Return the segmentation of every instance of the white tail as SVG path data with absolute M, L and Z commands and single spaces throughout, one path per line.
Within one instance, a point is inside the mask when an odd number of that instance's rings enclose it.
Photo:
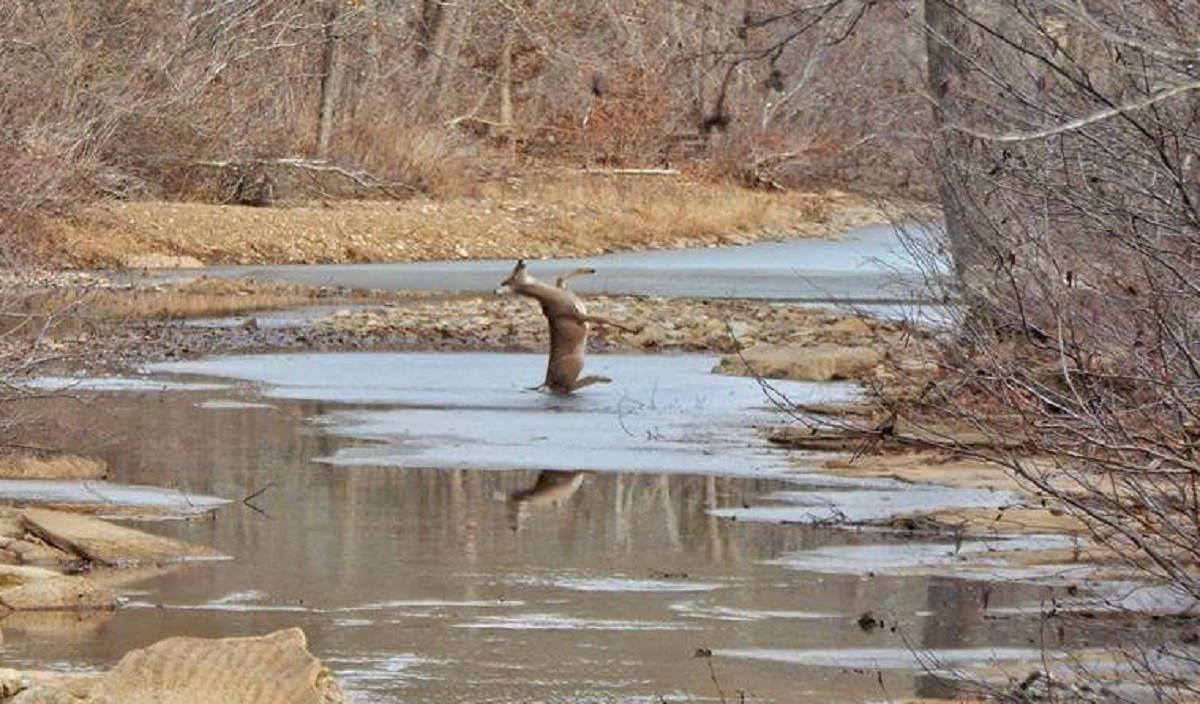
M 566 281 L 575 276 L 595 273 L 591 268 L 579 268 L 557 277 L 554 287 L 539 281 L 528 274 L 524 260 L 519 260 L 511 273 L 496 290 L 497 294 L 514 293 L 534 298 L 539 302 L 550 328 L 550 351 L 545 381 L 540 387 L 559 394 L 567 394 L 591 384 L 611 382 L 609 378 L 601 376 L 579 377 L 583 367 L 589 323 L 609 325 L 631 333 L 635 330 L 600 316 L 589 315 L 576 294 L 565 288 Z

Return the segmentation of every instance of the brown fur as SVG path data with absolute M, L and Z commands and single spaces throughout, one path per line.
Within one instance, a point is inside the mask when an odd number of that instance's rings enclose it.
M 610 378 L 599 376 L 579 377 L 583 367 L 589 323 L 610 325 L 629 332 L 637 331 L 602 317 L 590 315 L 576 294 L 565 288 L 566 281 L 575 276 L 595 273 L 592 269 L 576 269 L 558 277 L 553 287 L 528 275 L 524 261 L 521 259 L 496 291 L 501 294 L 510 292 L 537 299 L 550 328 L 550 350 L 545 380 L 540 387 L 558 394 L 567 394 L 591 384 L 611 382 Z

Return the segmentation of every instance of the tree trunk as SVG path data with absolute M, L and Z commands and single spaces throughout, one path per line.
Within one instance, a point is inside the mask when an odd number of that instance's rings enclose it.
M 339 21 L 341 12 L 341 0 L 331 0 L 327 6 L 324 27 L 324 41 L 320 90 L 320 101 L 315 152 L 316 159 L 327 159 L 330 140 L 336 116 L 336 110 L 341 81 Z
M 972 231 L 972 219 L 970 215 L 970 177 L 967 163 L 971 149 L 970 138 L 950 128 L 955 123 L 962 124 L 966 116 L 960 94 L 968 68 L 960 52 L 966 47 L 968 29 L 961 15 L 956 12 L 953 3 L 970 0 L 925 0 L 924 12 L 927 35 L 927 65 L 928 85 L 933 101 L 933 120 L 932 151 L 935 160 L 934 169 L 938 192 L 945 216 L 947 236 L 956 272 L 961 278 L 979 258 L 977 237 L 982 233 Z
M 505 37 L 501 50 L 499 66 L 499 113 L 498 118 L 500 138 L 511 145 L 513 135 L 514 125 L 512 94 L 514 77 L 513 72 L 514 30 L 509 29 Z

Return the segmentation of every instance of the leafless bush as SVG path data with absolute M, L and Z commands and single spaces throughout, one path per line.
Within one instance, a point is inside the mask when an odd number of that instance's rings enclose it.
M 7 160 L 0 200 L 21 200 L 26 209 L 98 194 L 114 197 L 211 197 L 214 190 L 188 173 L 191 162 L 306 158 L 370 172 L 380 180 L 404 179 L 435 192 L 454 192 L 475 163 L 497 158 L 630 166 L 691 165 L 719 174 L 793 185 L 859 180 L 866 170 L 898 174 L 890 186 L 903 189 L 915 183 L 911 144 L 897 123 L 920 110 L 920 62 L 901 60 L 921 38 L 905 4 L 882 3 L 860 17 L 846 13 L 839 28 L 855 25 L 861 34 L 824 33 L 819 39 L 788 42 L 787 3 L 764 3 L 747 14 L 741 2 L 594 0 L 581 3 L 508 2 L 446 3 L 429 0 L 321 0 L 301 4 L 282 0 L 184 0 L 113 3 L 100 0 L 15 0 L 0 10 L 0 148 L 37 161 L 32 169 Z
M 943 241 L 953 258 L 954 277 L 942 294 L 960 302 L 962 315 L 943 349 L 943 375 L 909 411 L 916 419 L 949 413 L 999 440 L 1019 439 L 1022 452 L 998 449 L 981 454 L 1006 466 L 1037 491 L 1084 522 L 1097 542 L 1144 577 L 1164 584 L 1176 597 L 1163 606 L 1189 612 L 1200 602 L 1200 305 L 1200 221 L 1196 161 L 1200 151 L 1200 76 L 1194 48 L 1200 45 L 1200 7 L 1194 3 L 1117 0 L 1089 3 L 1012 0 L 991 3 L 930 0 L 925 8 L 930 34 L 930 81 L 937 108 L 936 151 L 940 194 L 947 215 Z M 1130 641 L 1128 654 L 1138 681 L 1163 701 L 1194 700 L 1194 681 L 1196 650 L 1185 640 L 1148 644 Z

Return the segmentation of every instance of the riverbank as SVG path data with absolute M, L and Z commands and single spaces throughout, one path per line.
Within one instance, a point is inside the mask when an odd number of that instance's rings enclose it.
M 851 479 L 897 479 L 928 495 L 931 486 L 973 487 L 1017 497 L 999 507 L 952 509 L 953 496 L 944 497 L 937 512 L 906 511 L 902 499 L 885 520 L 808 520 L 820 528 L 864 528 L 888 541 L 915 538 L 910 562 L 873 567 L 871 545 L 849 567 L 820 563 L 817 571 L 849 569 L 841 577 L 867 580 L 891 568 L 894 575 L 945 575 L 973 579 L 972 565 L 1005 570 L 1002 580 L 1038 579 L 1100 558 L 1087 550 L 1069 546 L 1081 533 L 994 468 L 974 464 L 952 453 L 895 452 L 880 425 L 888 416 L 876 400 L 892 393 L 917 389 L 938 371 L 924 331 L 829 309 L 757 301 L 677 299 L 628 296 L 584 296 L 590 311 L 639 328 L 635 334 L 597 327 L 591 342 L 591 351 L 657 354 L 696 351 L 725 356 L 719 367 L 726 372 L 823 381 L 846 379 L 862 382 L 870 392 L 864 405 L 799 409 L 850 428 L 826 447 L 812 448 L 809 429 L 797 427 L 792 438 L 777 435 L 778 445 L 827 453 L 808 457 L 829 474 Z M 169 283 L 98 276 L 56 279 L 53 275 L 19 296 L 33 334 L 21 352 L 46 361 L 33 368 L 100 374 L 129 373 L 149 361 L 187 359 L 243 352 L 352 351 L 545 351 L 546 324 L 534 302 L 519 298 L 357 291 L 198 277 Z M 728 518 L 707 502 L 691 509 L 733 532 L 739 505 L 773 499 L 758 487 L 730 505 Z M 211 403 L 212 414 L 274 414 L 271 404 Z M 663 428 L 628 413 L 636 431 L 646 424 L 648 438 L 658 438 Z M 839 547 L 831 546 L 829 554 L 814 549 L 804 560 L 837 560 Z M 179 427 L 155 428 L 142 436 L 184 436 Z M 945 545 L 951 540 L 972 542 L 962 557 Z M 258 480 L 241 490 L 247 495 L 271 482 Z M 922 547 L 942 551 L 931 566 Z M 466 493 L 482 497 L 499 495 L 490 488 Z M 227 595 L 211 594 L 211 602 L 221 607 Z M 213 435 L 228 437 L 240 423 Z M 642 358 L 633 358 L 631 370 L 644 367 Z M 708 462 L 741 462 L 717 455 Z M 256 431 L 252 444 L 256 449 L 264 440 Z M 330 380 L 344 379 L 340 373 L 327 372 Z M 189 398 L 188 406 L 209 404 Z M 524 441 L 536 447 L 540 436 Z
M 356 291 L 234 279 L 197 278 L 164 283 L 135 284 L 100 278 L 36 286 L 10 298 L 8 311 L 38 336 L 10 335 L 0 339 L 0 350 L 10 362 L 40 353 L 56 371 L 123 372 L 145 362 L 243 352 L 296 351 L 543 351 L 548 344 L 546 324 L 535 302 L 515 297 L 444 295 L 408 292 Z M 721 372 L 813 380 L 887 378 L 888 350 L 913 349 L 914 332 L 899 323 L 860 317 L 850 312 L 788 303 L 623 296 L 586 296 L 590 310 L 638 330 L 634 333 L 596 325 L 588 347 L 595 352 L 709 352 L 726 355 Z
M 1051 533 L 1082 536 L 1080 525 L 1045 506 L 1001 469 L 948 451 L 929 452 L 927 447 L 938 444 L 939 429 L 922 433 L 903 425 L 886 438 L 878 429 L 887 416 L 886 403 L 917 394 L 939 371 L 929 333 L 898 322 L 878 320 L 844 311 L 784 303 L 619 296 L 587 296 L 590 311 L 637 329 L 637 333 L 597 326 L 588 345 L 595 354 L 703 352 L 722 356 L 713 371 L 727 374 L 810 381 L 853 380 L 869 390 L 861 405 L 797 410 L 830 425 L 816 435 L 805 425 L 769 430 L 774 443 L 804 451 L 843 453 L 825 461 L 828 472 L 850 478 L 885 477 L 962 489 L 985 487 L 1023 497 L 1007 512 L 943 509 L 931 514 L 912 512 L 890 517 L 882 526 L 901 531 L 983 538 L 1027 534 L 1035 527 Z M 548 344 L 544 319 L 534 302 L 519 298 L 313 289 L 295 285 L 201 278 L 147 286 L 99 286 L 91 295 L 89 325 L 44 338 L 39 347 L 55 355 L 59 370 L 97 374 L 124 374 L 147 362 L 194 359 L 225 354 L 321 351 L 542 352 Z M 973 441 L 967 429 L 940 428 L 940 437 L 968 448 Z M 1023 562 L 1060 560 L 1060 550 L 1038 556 L 1020 554 Z
M 754 191 L 733 185 L 694 182 L 672 178 L 615 178 L 565 173 L 561 177 L 491 183 L 477 196 L 449 199 L 414 198 L 396 201 L 336 201 L 300 202 L 263 208 L 199 203 L 143 201 L 109 201 L 39 223 L 41 261 L 72 268 L 149 267 L 193 267 L 215 264 L 355 263 L 594 255 L 606 252 L 745 244 L 759 240 L 835 236 L 854 226 L 883 220 L 880 209 L 863 198 L 835 190 L 815 193 Z

